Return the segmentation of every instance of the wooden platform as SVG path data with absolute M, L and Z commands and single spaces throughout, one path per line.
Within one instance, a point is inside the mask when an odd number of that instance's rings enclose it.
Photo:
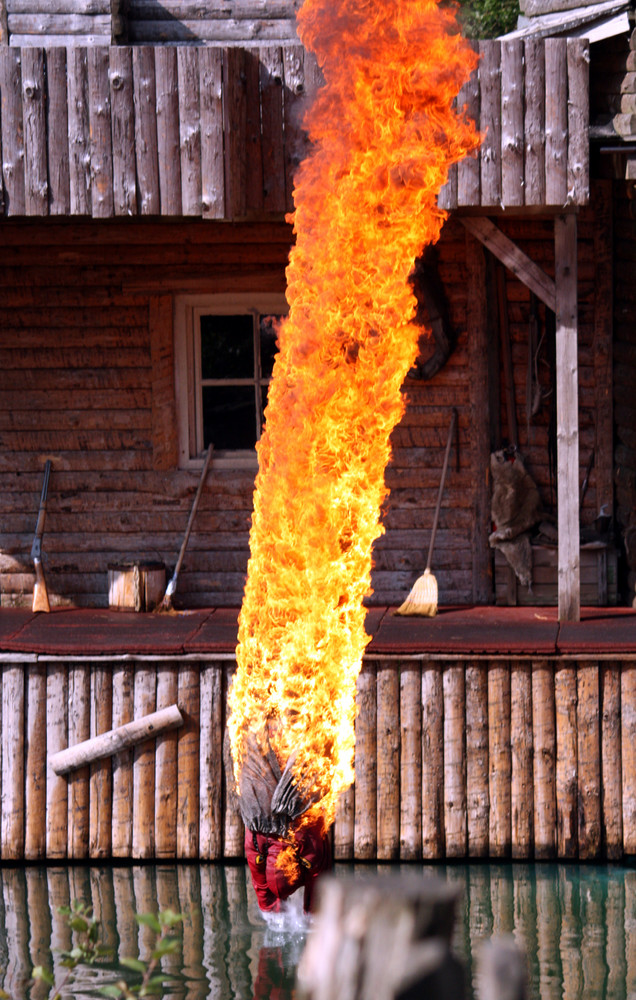
M 628 608 L 583 608 L 580 623 L 558 623 L 556 608 L 478 606 L 441 609 L 435 618 L 399 617 L 391 607 L 370 608 L 366 626 L 373 639 L 367 649 L 367 657 L 440 656 L 532 657 L 578 656 L 636 657 L 636 611 Z M 92 660 L 101 657 L 139 656 L 160 658 L 189 656 L 204 657 L 235 653 L 238 609 L 221 608 L 160 614 L 147 614 L 99 609 L 54 609 L 49 615 L 18 608 L 0 609 L 0 660 L 25 654 L 50 657 L 80 657 Z
M 615 859 L 636 854 L 636 613 L 629 609 L 584 609 L 580 623 L 559 625 L 555 608 L 443 607 L 435 619 L 401 618 L 389 606 L 369 610 L 367 624 L 372 637 L 358 678 L 354 785 L 341 797 L 333 832 L 335 857 L 342 860 L 409 860 L 454 858 Z M 245 833 L 228 788 L 222 752 L 236 644 L 237 609 L 207 609 L 162 615 L 89 609 L 32 614 L 28 609 L 0 609 L 0 860 L 75 858 L 241 858 Z M 185 721 L 183 727 L 61 777 L 52 770 L 51 759 L 58 751 L 177 703 Z

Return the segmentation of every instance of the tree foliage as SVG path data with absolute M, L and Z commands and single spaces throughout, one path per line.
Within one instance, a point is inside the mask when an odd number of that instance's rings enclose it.
M 513 30 L 516 26 L 519 9 L 519 0 L 460 0 L 457 15 L 463 34 L 470 38 L 493 38 Z

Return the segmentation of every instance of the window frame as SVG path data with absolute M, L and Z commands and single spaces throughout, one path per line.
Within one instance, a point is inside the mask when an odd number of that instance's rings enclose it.
M 202 384 L 223 384 L 223 380 L 203 380 L 201 376 L 201 351 L 198 319 L 203 315 L 284 315 L 289 311 L 284 293 L 256 292 L 236 293 L 182 294 L 174 297 L 174 333 L 175 393 L 177 424 L 178 467 L 184 469 L 200 469 L 203 459 Z M 214 463 L 217 468 L 257 468 L 256 449 L 215 451 Z M 227 380 L 231 383 L 253 385 L 256 393 L 271 379 L 263 379 L 260 367 L 260 351 L 255 358 L 256 375 L 253 379 Z M 260 416 L 257 409 L 257 430 L 259 431 Z

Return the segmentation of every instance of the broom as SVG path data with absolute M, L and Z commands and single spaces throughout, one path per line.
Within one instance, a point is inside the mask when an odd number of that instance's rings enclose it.
M 213 452 L 213 444 L 209 444 L 198 486 L 189 517 L 185 533 L 174 571 L 166 589 L 161 603 L 154 609 L 154 613 L 169 613 L 173 612 L 172 598 L 176 590 L 178 577 L 191 530 L 207 475 Z
M 401 615 L 415 615 L 432 617 L 436 615 L 438 607 L 438 588 L 436 579 L 430 570 L 441 504 L 452 441 L 457 419 L 457 411 L 453 409 L 448 435 L 435 512 L 425 571 L 416 581 L 404 603 L 394 613 Z

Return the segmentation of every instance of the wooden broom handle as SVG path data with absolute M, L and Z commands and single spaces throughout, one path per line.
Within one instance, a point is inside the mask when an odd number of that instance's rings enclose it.
M 454 431 L 457 419 L 457 410 L 453 408 L 448 435 L 438 494 L 427 560 L 426 569 L 430 571 L 435 540 L 445 482 L 453 436 Z

